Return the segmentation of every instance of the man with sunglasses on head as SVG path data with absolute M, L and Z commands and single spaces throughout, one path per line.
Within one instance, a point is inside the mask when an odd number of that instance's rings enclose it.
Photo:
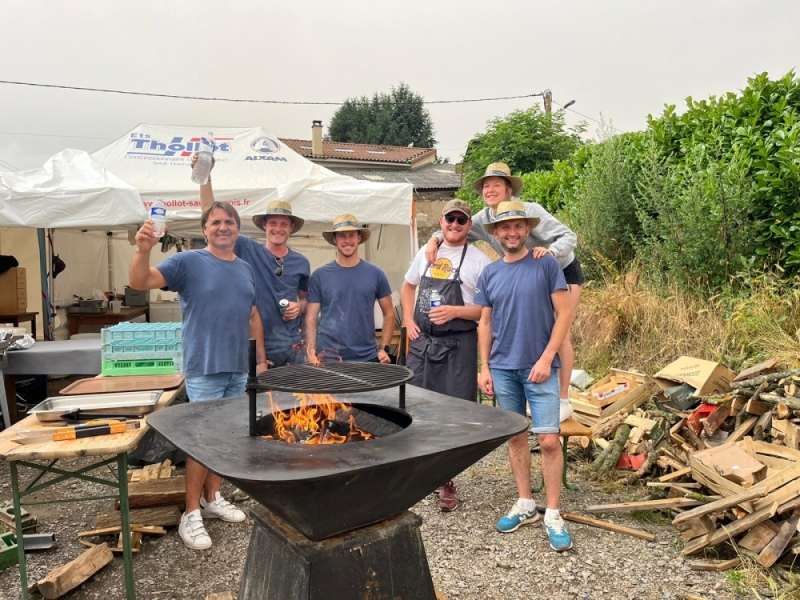
M 234 253 L 252 266 L 254 272 L 258 297 L 258 309 L 264 328 L 264 341 L 267 361 L 272 368 L 305 362 L 306 354 L 301 335 L 302 317 L 306 307 L 310 266 L 308 259 L 288 246 L 289 237 L 303 226 L 304 220 L 292 214 L 291 204 L 274 200 L 268 204 L 264 213 L 253 217 L 254 224 L 266 233 L 266 244 L 240 235 L 234 248 Z M 200 186 L 200 202 L 203 209 L 215 202 L 210 176 L 207 184 Z M 288 305 L 282 307 L 281 300 L 288 300 Z M 192 160 L 192 166 L 196 160 L 196 153 Z
M 412 384 L 426 389 L 473 402 L 477 401 L 477 322 L 481 315 L 481 306 L 475 306 L 473 301 L 478 280 L 483 269 L 491 262 L 488 256 L 466 241 L 471 225 L 471 209 L 466 202 L 456 199 L 446 203 L 439 221 L 443 238 L 432 263 L 426 260 L 424 248 L 419 251 L 406 274 L 401 293 L 404 320 L 410 342 L 407 364 L 414 372 Z M 450 512 L 460 503 L 452 480 L 440 488 L 439 504 L 441 511 Z M 415 303 L 417 287 L 419 292 Z

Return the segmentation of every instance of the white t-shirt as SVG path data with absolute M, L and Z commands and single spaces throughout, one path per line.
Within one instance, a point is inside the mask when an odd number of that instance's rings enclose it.
M 473 246 L 468 244 L 463 266 L 460 270 L 461 288 L 464 305 L 469 306 L 474 304 L 474 298 L 479 276 L 483 270 L 491 261 L 487 255 Z M 428 276 L 437 279 L 453 279 L 453 273 L 459 266 L 464 246 L 452 247 L 443 242 L 438 251 L 436 260 L 428 272 Z M 418 285 L 428 266 L 425 256 L 425 247 L 419 251 L 406 274 L 404 279 L 411 285 Z

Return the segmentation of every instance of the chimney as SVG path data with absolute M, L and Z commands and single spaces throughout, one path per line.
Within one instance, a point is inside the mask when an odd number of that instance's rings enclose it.
M 312 156 L 316 158 L 322 158 L 324 154 L 323 149 L 322 121 L 314 120 L 312 123 Z

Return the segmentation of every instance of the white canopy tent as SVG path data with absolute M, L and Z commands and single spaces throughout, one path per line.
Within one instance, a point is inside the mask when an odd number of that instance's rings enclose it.
M 394 290 L 399 292 L 404 272 L 417 249 L 416 234 L 412 214 L 412 185 L 362 181 L 333 173 L 295 153 L 261 128 L 223 128 L 141 125 L 90 156 L 80 151 L 66 150 L 51 158 L 42 169 L 12 173 L 0 173 L 0 227 L 69 228 L 56 238 L 56 247 L 68 268 L 59 278 L 54 303 L 66 303 L 74 293 L 90 296 L 95 289 L 107 290 L 110 278 L 119 292 L 127 280 L 127 267 L 133 251 L 125 233 L 106 236 L 106 232 L 132 230 L 146 218 L 147 208 L 155 198 L 161 198 L 167 207 L 169 231 L 177 237 L 201 237 L 200 222 L 199 187 L 190 180 L 191 154 L 198 149 L 200 136 L 214 131 L 216 164 L 212 177 L 216 200 L 231 202 L 242 215 L 242 234 L 264 240 L 264 234 L 252 224 L 252 216 L 262 213 L 270 200 L 279 199 L 292 203 L 293 212 L 306 220 L 306 225 L 289 244 L 309 258 L 313 269 L 335 258 L 335 253 L 320 235 L 338 213 L 351 213 L 374 230 L 362 256 L 384 269 Z M 154 265 L 169 256 L 154 251 Z M 74 282 L 75 265 L 81 265 L 79 285 Z M 43 249 L 44 232 L 40 231 L 39 242 Z

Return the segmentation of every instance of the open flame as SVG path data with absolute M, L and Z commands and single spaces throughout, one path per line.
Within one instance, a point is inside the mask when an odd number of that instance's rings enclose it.
M 300 405 L 287 411 L 281 410 L 273 401 L 271 393 L 268 393 L 272 415 L 274 420 L 274 431 L 272 435 L 261 436 L 265 439 L 281 440 L 291 443 L 320 444 L 334 444 L 375 439 L 375 436 L 357 427 L 354 416 L 348 403 L 336 401 L 330 394 L 310 394 L 294 393 Z

